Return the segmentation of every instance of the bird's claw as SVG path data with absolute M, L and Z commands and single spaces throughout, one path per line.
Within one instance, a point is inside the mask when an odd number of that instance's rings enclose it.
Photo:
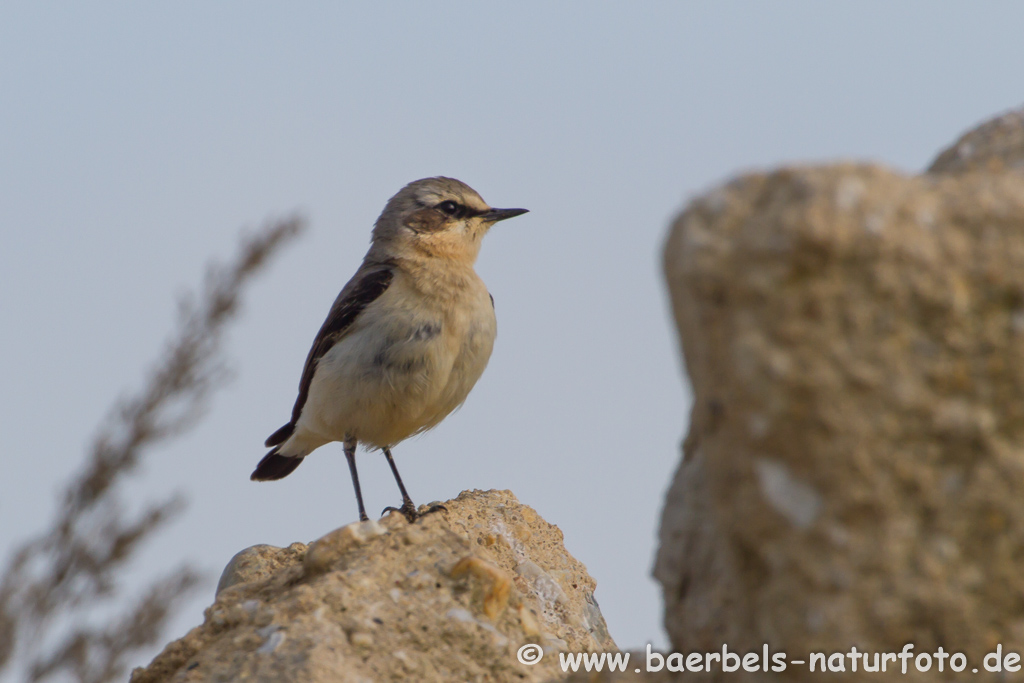
M 382 511 L 382 516 L 392 512 L 396 512 L 402 514 L 408 521 L 411 524 L 428 514 L 440 511 L 447 511 L 446 507 L 440 504 L 432 505 L 422 513 L 418 511 L 412 503 L 408 502 L 403 504 L 400 508 L 389 506 Z

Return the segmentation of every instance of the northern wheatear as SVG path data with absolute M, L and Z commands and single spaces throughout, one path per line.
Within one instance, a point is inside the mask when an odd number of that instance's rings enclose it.
M 250 479 L 259 481 L 280 479 L 291 473 L 314 449 L 333 441 L 343 441 L 362 521 L 367 519 L 355 462 L 356 444 L 383 450 L 403 497 L 400 511 L 412 522 L 418 514 L 402 482 L 389 449 L 404 439 L 434 427 L 463 403 L 488 363 L 496 334 L 493 300 L 473 267 L 485 232 L 496 222 L 526 213 L 525 209 L 491 209 L 473 189 L 456 179 L 437 177 L 413 181 L 390 199 L 373 228 L 370 248 L 357 272 L 339 293 L 308 354 L 290 421 L 271 435 L 264 444 L 272 449 L 258 464 Z

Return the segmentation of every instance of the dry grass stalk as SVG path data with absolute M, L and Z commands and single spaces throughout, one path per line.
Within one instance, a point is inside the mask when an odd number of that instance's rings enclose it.
M 227 325 L 238 311 L 244 286 L 261 271 L 270 257 L 303 229 L 302 220 L 293 218 L 270 223 L 255 233 L 243 237 L 234 262 L 209 266 L 201 294 L 181 301 L 178 328 L 141 391 L 116 403 L 88 451 L 84 468 L 66 487 L 56 518 L 49 529 L 15 549 L 0 579 L 0 674 L 22 667 L 31 681 L 40 681 L 62 672 L 83 683 L 99 683 L 124 678 L 127 658 L 133 651 L 155 643 L 176 599 L 196 585 L 200 576 L 186 565 L 152 583 L 142 598 L 124 610 L 127 598 L 118 592 L 118 577 L 140 544 L 182 507 L 180 497 L 153 504 L 139 513 L 127 513 L 118 487 L 151 447 L 181 434 L 204 414 L 211 391 L 224 384 L 226 376 L 219 348 Z M 102 611 L 105 625 L 89 618 Z

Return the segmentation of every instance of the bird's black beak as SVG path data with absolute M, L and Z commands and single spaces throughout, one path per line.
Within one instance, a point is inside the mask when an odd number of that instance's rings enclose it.
M 529 211 L 525 209 L 514 208 L 510 209 L 491 209 L 480 216 L 482 218 L 487 222 L 492 223 L 508 219 L 524 214 Z

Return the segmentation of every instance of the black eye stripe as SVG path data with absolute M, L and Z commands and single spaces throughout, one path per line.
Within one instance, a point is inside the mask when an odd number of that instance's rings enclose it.
M 434 208 L 440 211 L 450 217 L 459 219 L 479 215 L 483 212 L 475 211 L 462 204 L 452 200 L 446 200 L 435 205 Z

